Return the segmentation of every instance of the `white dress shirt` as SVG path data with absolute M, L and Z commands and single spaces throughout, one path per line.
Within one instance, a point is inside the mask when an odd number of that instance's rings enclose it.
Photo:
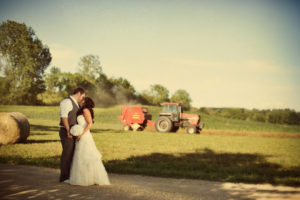
M 71 99 L 67 98 L 61 101 L 60 104 L 60 117 L 68 118 L 68 115 L 69 113 L 73 108 L 72 100 L 74 101 L 78 108 L 79 108 L 79 106 L 76 100 L 71 96 L 70 97 Z

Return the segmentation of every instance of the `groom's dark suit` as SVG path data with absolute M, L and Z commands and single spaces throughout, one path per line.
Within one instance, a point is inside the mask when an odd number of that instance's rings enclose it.
M 65 180 L 69 179 L 70 173 L 70 169 L 72 161 L 75 145 L 75 140 L 67 137 L 67 131 L 64 127 L 62 120 L 60 122 L 60 129 L 59 133 L 61 140 L 63 151 L 62 150 L 60 170 L 61 168 L 60 180 L 61 182 Z M 68 98 L 62 101 L 70 100 L 72 103 L 73 108 L 72 109 L 68 114 L 68 121 L 70 129 L 73 125 L 77 124 L 77 113 L 79 109 L 78 104 L 76 104 L 72 98 Z

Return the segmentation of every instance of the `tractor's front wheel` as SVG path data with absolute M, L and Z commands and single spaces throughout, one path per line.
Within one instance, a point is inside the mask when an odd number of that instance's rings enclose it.
M 192 134 L 197 133 L 197 129 L 196 126 L 189 126 L 190 127 L 187 127 L 186 131 L 188 132 L 186 133 Z
M 173 124 L 171 120 L 168 117 L 162 116 L 160 117 L 156 120 L 155 125 L 156 131 L 161 132 L 170 132 L 173 128 Z

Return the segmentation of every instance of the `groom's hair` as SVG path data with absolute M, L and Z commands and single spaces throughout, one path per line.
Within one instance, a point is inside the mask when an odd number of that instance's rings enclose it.
M 79 88 L 76 88 L 73 93 L 73 94 L 77 94 L 79 92 L 81 94 L 85 94 L 85 92 L 83 88 L 77 87 Z

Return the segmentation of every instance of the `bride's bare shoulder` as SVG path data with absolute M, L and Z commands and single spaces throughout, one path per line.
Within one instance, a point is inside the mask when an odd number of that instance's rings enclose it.
M 90 110 L 86 108 L 84 108 L 83 111 L 84 114 L 90 114 Z

